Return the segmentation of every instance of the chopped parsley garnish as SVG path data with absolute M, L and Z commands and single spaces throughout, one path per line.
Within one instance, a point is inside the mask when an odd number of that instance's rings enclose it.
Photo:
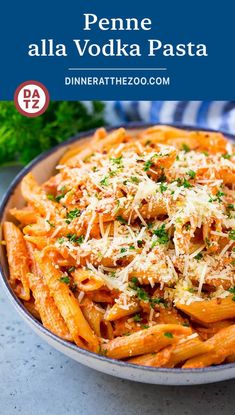
M 131 181 L 134 183 L 140 183 L 140 181 L 137 177 L 133 176 L 131 176 Z
M 170 332 L 166 332 L 165 331 L 164 336 L 168 338 L 173 338 L 173 334 Z
M 69 234 L 71 233 L 67 234 L 66 236 L 71 243 L 81 244 L 83 242 L 84 238 L 84 236 L 82 235 L 78 236 L 75 234 Z
M 144 163 L 144 171 L 148 171 L 151 167 L 153 163 L 152 164 L 152 159 L 149 160 Z
M 143 288 L 136 285 L 138 283 L 138 279 L 135 277 L 134 276 L 131 280 L 131 283 L 129 285 L 131 289 L 135 290 L 138 298 L 139 299 L 143 301 L 149 301 L 149 297 L 147 293 Z
M 108 182 L 109 176 L 105 176 L 100 182 L 101 185 L 104 186 L 108 186 L 109 184 L 109 180 Z
M 59 194 L 61 195 L 57 195 L 55 198 L 55 201 L 58 202 L 66 195 L 64 194 Z
M 199 261 L 199 259 L 200 261 L 203 257 L 202 253 L 198 253 L 194 258 Z
M 116 158 L 110 158 L 111 162 L 116 165 L 120 166 L 122 163 L 122 155 Z
M 148 160 L 144 163 L 144 171 L 148 171 L 151 167 L 153 164 L 152 158 L 153 160 L 153 158 L 168 157 L 169 155 L 168 153 L 164 154 L 160 153 L 157 153 L 155 154 Z
M 234 210 L 235 207 L 234 204 L 228 204 L 227 207 L 227 209 L 232 210 Z
M 210 239 L 206 237 L 205 240 L 206 245 L 209 247 L 211 244 L 210 240 L 208 240 Z
M 148 329 L 150 326 L 146 324 L 144 324 L 140 326 L 142 327 L 140 328 L 144 329 Z
M 180 178 L 178 178 L 177 181 L 177 185 L 178 187 L 183 186 L 185 188 L 189 188 L 193 187 L 189 182 L 189 181 L 184 178 L 183 180 Z
M 150 298 L 147 292 L 141 287 L 140 287 L 137 285 L 139 281 L 138 280 L 135 276 L 131 280 L 130 285 L 129 283 L 130 288 L 136 291 L 136 294 L 139 300 L 141 300 L 145 302 L 149 302 L 151 308 L 154 308 L 155 306 L 156 305 L 163 304 L 165 308 L 166 306 L 167 308 L 167 303 L 165 299 L 162 297 L 154 298 Z
M 167 231 L 165 229 L 165 224 L 164 224 L 159 227 L 159 228 L 154 230 L 153 233 L 155 235 L 158 237 L 157 242 L 160 244 L 164 244 L 168 243 L 169 239 L 169 237 Z
M 222 196 L 226 195 L 223 193 L 225 192 L 219 191 L 216 193 L 216 197 L 214 198 L 210 198 L 209 201 L 210 203 L 214 201 L 222 202 Z
M 70 266 L 72 267 L 68 268 L 68 272 L 71 273 L 75 271 L 75 267 L 74 266 Z
M 120 215 L 116 217 L 116 220 L 123 224 L 127 224 L 127 221 Z
M 117 175 L 117 171 L 115 170 L 110 170 L 109 175 L 109 177 L 113 177 Z
M 231 294 L 233 294 L 232 301 L 235 301 L 235 286 L 231 288 L 228 290 Z
M 129 250 L 135 250 L 135 246 L 131 245 L 130 247 L 129 245 Z
M 45 221 L 52 227 L 55 228 L 55 225 L 51 222 L 48 220 Z
M 66 186 L 62 186 L 60 190 L 59 189 L 60 193 L 60 194 L 55 197 L 55 201 L 59 203 L 60 200 L 64 198 L 62 197 L 65 197 L 66 193 Z
M 63 276 L 58 280 L 61 282 L 66 283 L 64 284 L 69 284 L 70 283 L 70 279 L 69 276 Z
M 159 305 L 160 304 L 164 305 L 164 307 L 167 307 L 167 303 L 165 299 L 163 297 L 159 297 L 157 298 L 151 298 L 150 300 L 150 304 L 151 308 L 154 308 L 155 305 Z
M 235 240 L 235 230 L 230 230 L 232 231 L 229 231 L 228 235 L 231 240 Z
M 60 238 L 59 237 L 57 241 L 60 245 L 61 244 L 66 240 L 62 237 L 61 237 Z
M 79 209 L 75 208 L 76 209 L 72 210 L 66 214 L 66 223 L 69 223 L 67 224 L 71 223 L 71 221 L 75 218 L 80 216 L 81 212 Z
M 229 159 L 233 156 L 231 154 L 225 153 L 227 154 L 223 154 L 222 157 L 222 158 L 227 159 Z
M 149 297 L 147 293 L 144 289 L 140 287 L 136 287 L 137 295 L 138 299 L 142 300 L 143 301 L 149 301 Z
M 182 146 L 182 150 L 186 152 L 187 154 L 190 150 L 190 148 L 187 144 L 183 143 Z
M 142 316 L 141 318 L 140 314 L 135 314 L 133 317 L 133 321 L 138 322 L 142 321 Z
M 128 250 L 127 249 L 123 247 L 123 248 L 120 249 L 120 253 L 124 253 Z
M 53 201 L 55 200 L 55 197 L 51 194 L 47 194 L 47 199 Z
M 216 194 L 217 199 L 220 203 L 222 201 L 221 197 L 225 195 L 224 192 L 220 191 L 219 190 Z
M 190 170 L 186 173 L 188 174 L 190 178 L 194 179 L 196 175 L 196 172 L 192 170 Z
M 163 184 L 165 183 L 160 183 L 160 192 L 162 193 L 166 191 L 167 190 L 167 186 L 165 185 Z

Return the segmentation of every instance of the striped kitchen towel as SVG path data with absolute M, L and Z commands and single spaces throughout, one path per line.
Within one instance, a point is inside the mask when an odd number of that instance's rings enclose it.
M 106 101 L 106 119 L 109 124 L 114 124 L 131 121 L 141 121 L 157 123 L 181 123 L 190 126 L 196 126 L 220 130 L 227 132 L 235 133 L 235 101 Z

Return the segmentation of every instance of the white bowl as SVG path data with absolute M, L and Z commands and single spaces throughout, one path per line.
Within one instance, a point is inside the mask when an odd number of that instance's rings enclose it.
M 66 355 L 80 363 L 92 368 L 111 375 L 126 379 L 153 384 L 172 385 L 184 385 L 203 384 L 231 379 L 235 377 L 235 363 L 220 365 L 201 369 L 159 368 L 133 365 L 125 362 L 112 359 L 90 352 L 80 348 L 74 344 L 61 339 L 49 331 L 28 312 L 11 288 L 8 281 L 8 267 L 5 250 L 4 246 L 0 246 L 0 271 L 6 293 L 12 302 L 18 312 L 34 331 L 52 346 Z M 94 131 L 79 134 L 79 135 L 59 145 L 53 149 L 40 155 L 21 171 L 10 186 L 3 199 L 0 209 L 0 221 L 12 219 L 8 213 L 10 208 L 24 206 L 24 201 L 20 192 L 20 183 L 23 177 L 30 171 L 32 172 L 38 182 L 41 183 L 50 177 L 54 172 L 54 168 L 65 151 L 75 146 L 77 142 L 83 140 L 89 140 Z M 149 124 L 136 123 L 124 125 L 125 128 L 133 133 L 150 126 Z M 179 125 L 176 126 L 183 128 L 190 129 L 190 127 Z M 228 138 L 235 140 L 234 136 L 228 135 Z

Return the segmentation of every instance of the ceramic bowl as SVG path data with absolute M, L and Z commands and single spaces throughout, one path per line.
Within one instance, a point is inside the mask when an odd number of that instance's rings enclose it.
M 152 384 L 173 385 L 185 385 L 202 384 L 226 380 L 235 377 L 235 363 L 230 364 L 226 364 L 200 369 L 161 368 L 157 368 L 133 365 L 125 362 L 112 359 L 96 354 L 80 348 L 74 344 L 61 339 L 43 327 L 41 323 L 34 318 L 27 310 L 16 296 L 10 286 L 8 280 L 8 267 L 5 249 L 1 244 L 0 249 L 0 270 L 4 288 L 7 295 L 20 315 L 31 327 L 34 331 L 53 347 L 78 362 L 89 367 L 105 373 L 125 379 Z M 76 145 L 78 141 L 87 141 L 88 145 L 91 137 L 94 131 L 85 132 L 61 144 L 49 151 L 42 154 L 32 161 L 29 165 L 22 169 L 10 186 L 8 190 L 3 198 L 0 209 L 0 221 L 9 220 L 9 209 L 13 207 L 20 207 L 25 204 L 20 192 L 20 183 L 23 177 L 31 171 L 39 183 L 48 179 L 54 172 L 55 167 L 59 160 L 66 150 Z M 133 133 L 150 126 L 150 124 L 136 123 L 124 125 L 125 128 Z M 195 129 L 187 126 L 177 125 L 178 127 L 188 129 Z M 235 140 L 235 137 L 228 135 L 228 139 Z

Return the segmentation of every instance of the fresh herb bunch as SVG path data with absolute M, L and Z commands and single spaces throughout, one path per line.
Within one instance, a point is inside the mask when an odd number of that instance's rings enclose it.
M 99 101 L 95 101 L 91 102 L 91 108 L 88 109 L 83 103 L 78 101 L 74 102 L 62 101 L 51 102 L 46 112 L 40 116 L 35 118 L 28 118 L 20 114 L 16 109 L 13 102 L 2 101 L 0 104 L 0 165 L 13 162 L 18 162 L 26 164 L 43 151 L 47 150 L 74 135 L 80 131 L 84 131 L 92 128 L 96 128 L 104 124 L 103 114 L 104 108 L 104 104 Z

